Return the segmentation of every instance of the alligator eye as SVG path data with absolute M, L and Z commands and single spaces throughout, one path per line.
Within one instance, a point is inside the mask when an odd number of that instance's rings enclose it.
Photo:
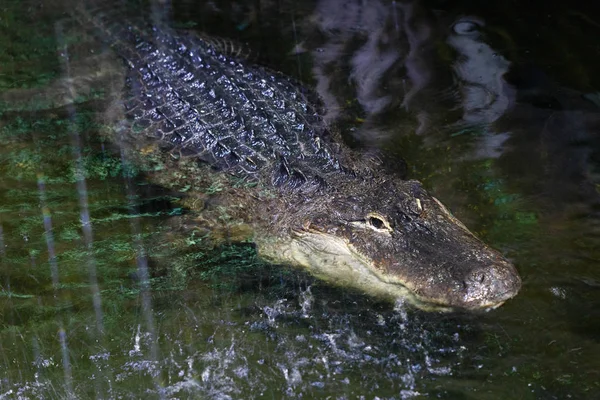
M 365 220 L 368 226 L 378 231 L 393 231 L 389 223 L 386 218 L 381 215 L 377 213 L 368 213 Z
M 384 226 L 384 221 L 376 217 L 371 217 L 369 218 L 369 222 L 374 228 L 378 229 L 382 229 Z

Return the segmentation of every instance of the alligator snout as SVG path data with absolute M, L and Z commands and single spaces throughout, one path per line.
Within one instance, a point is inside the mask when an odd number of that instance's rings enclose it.
M 519 291 L 521 285 L 521 281 L 519 276 L 513 265 L 507 262 L 500 262 L 489 266 L 476 268 L 470 271 L 464 281 L 465 288 L 464 303 L 465 308 L 477 308 L 496 307 L 512 297 Z

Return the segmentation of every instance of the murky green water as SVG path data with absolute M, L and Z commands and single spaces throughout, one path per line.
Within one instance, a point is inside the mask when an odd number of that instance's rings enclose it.
M 129 162 L 114 144 L 105 141 L 99 116 L 105 111 L 107 91 L 100 87 L 83 94 L 74 105 L 55 107 L 41 94 L 58 81 L 88 42 L 73 34 L 57 4 L 5 0 L 0 6 L 0 230 L 0 398 L 276 398 L 389 399 L 422 398 L 465 399 L 600 399 L 600 249 L 598 176 L 600 117 L 597 104 L 600 25 L 597 16 L 583 6 L 544 3 L 545 10 L 504 2 L 492 5 L 403 2 L 324 2 L 293 5 L 277 2 L 182 2 L 174 5 L 176 23 L 245 42 L 258 51 L 257 59 L 315 86 L 330 78 L 342 125 L 366 142 L 407 160 L 408 176 L 422 180 L 471 229 L 514 261 L 525 283 L 519 295 L 500 308 L 485 314 L 438 314 L 382 303 L 354 292 L 333 288 L 295 270 L 262 264 L 250 243 L 210 246 L 203 231 L 192 229 L 201 217 L 187 207 L 190 187 L 175 193 L 150 182 L 146 171 Z M 66 49 L 72 56 L 67 64 L 61 52 Z M 423 90 L 409 91 L 423 81 Z M 385 84 L 369 87 L 372 80 Z

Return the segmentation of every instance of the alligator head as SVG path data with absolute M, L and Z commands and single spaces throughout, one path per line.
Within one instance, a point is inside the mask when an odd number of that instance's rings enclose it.
M 423 309 L 487 309 L 497 307 L 517 293 L 521 285 L 520 277 L 513 265 L 498 252 L 481 242 L 435 198 L 428 194 L 417 181 L 383 180 L 365 180 L 360 186 L 354 182 L 316 200 L 307 201 L 302 212 L 303 219 L 297 221 L 285 243 L 269 244 L 258 242 L 259 252 L 273 261 L 292 263 L 310 271 L 313 275 L 340 286 L 355 288 L 378 297 L 403 298 Z

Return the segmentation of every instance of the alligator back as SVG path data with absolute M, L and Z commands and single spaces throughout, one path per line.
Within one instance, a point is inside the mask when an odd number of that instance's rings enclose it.
M 193 156 L 219 169 L 245 179 L 256 180 L 270 179 L 274 185 L 312 190 L 326 184 L 328 174 L 344 172 L 339 157 L 322 138 L 327 133 L 316 109 L 308 99 L 306 90 L 291 79 L 261 66 L 250 65 L 219 48 L 215 41 L 204 40 L 196 35 L 171 29 L 162 19 L 146 19 L 128 16 L 130 8 L 98 3 L 90 5 L 79 5 L 74 12 L 76 18 L 116 51 L 125 61 L 129 68 L 124 104 L 127 115 L 133 123 L 130 131 L 132 135 L 149 136 L 159 140 L 162 145 L 180 156 Z

